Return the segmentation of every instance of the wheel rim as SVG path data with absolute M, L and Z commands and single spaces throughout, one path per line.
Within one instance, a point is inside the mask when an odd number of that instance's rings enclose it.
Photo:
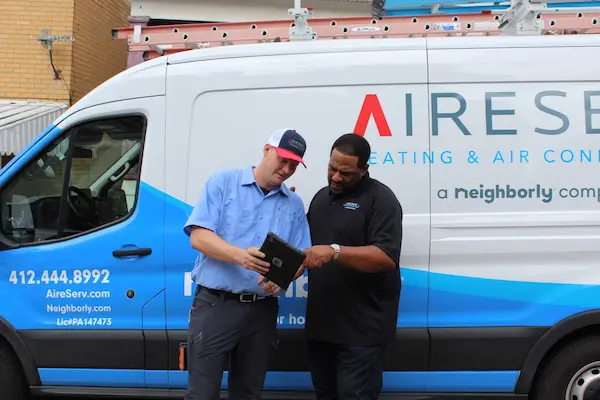
M 575 373 L 569 382 L 565 395 L 565 400 L 596 400 L 600 399 L 600 361 L 596 361 L 585 366 Z

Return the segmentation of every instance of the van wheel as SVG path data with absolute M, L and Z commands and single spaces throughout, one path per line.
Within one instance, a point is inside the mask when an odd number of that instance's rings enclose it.
M 600 400 L 600 336 L 588 336 L 576 340 L 564 346 L 560 349 L 552 353 L 536 380 L 533 392 L 535 400 Z
M 25 378 L 18 360 L 11 347 L 0 339 L 0 400 L 25 400 L 29 398 L 29 393 Z

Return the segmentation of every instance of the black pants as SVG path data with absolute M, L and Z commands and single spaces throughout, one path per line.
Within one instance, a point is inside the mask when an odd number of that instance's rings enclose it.
M 259 400 L 263 387 L 269 361 L 278 346 L 276 327 L 279 301 L 275 298 L 268 298 L 250 303 L 242 303 L 237 300 L 226 299 L 199 288 L 195 294 L 190 312 L 190 317 L 187 347 L 188 361 L 188 385 L 184 400 L 219 400 L 220 390 L 224 370 L 228 368 L 228 391 L 230 400 Z
M 312 381 L 315 388 L 315 393 L 318 400 L 377 400 L 382 387 L 382 376 L 385 347 L 381 346 L 345 346 L 331 343 L 309 340 L 308 345 L 311 368 Z

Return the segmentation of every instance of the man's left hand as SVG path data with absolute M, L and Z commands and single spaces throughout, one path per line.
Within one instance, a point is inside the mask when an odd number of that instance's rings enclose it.
M 261 286 L 261 289 L 265 291 L 268 295 L 276 295 L 281 289 L 278 285 L 269 280 L 265 277 L 260 275 L 257 281 L 259 285 L 263 283 L 265 284 Z
M 334 254 L 334 250 L 331 246 L 325 245 L 316 245 L 304 250 L 307 256 L 304 262 L 305 267 L 310 269 L 313 268 L 321 268 L 323 264 L 327 263 L 333 260 Z

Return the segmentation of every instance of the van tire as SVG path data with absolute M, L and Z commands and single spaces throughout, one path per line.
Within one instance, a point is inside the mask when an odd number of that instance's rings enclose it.
M 538 374 L 532 392 L 533 396 L 532 400 L 565 400 L 569 383 L 576 376 L 580 377 L 573 382 L 576 386 L 578 380 L 589 385 L 587 396 L 578 396 L 579 400 L 586 400 L 593 392 L 596 396 L 600 396 L 600 336 L 583 336 L 570 342 L 549 354 Z M 589 372 L 581 371 L 583 367 Z M 573 391 L 568 398 L 572 399 Z
M 29 398 L 29 393 L 25 377 L 18 359 L 13 350 L 7 343 L 0 339 L 0 400 L 25 400 Z

